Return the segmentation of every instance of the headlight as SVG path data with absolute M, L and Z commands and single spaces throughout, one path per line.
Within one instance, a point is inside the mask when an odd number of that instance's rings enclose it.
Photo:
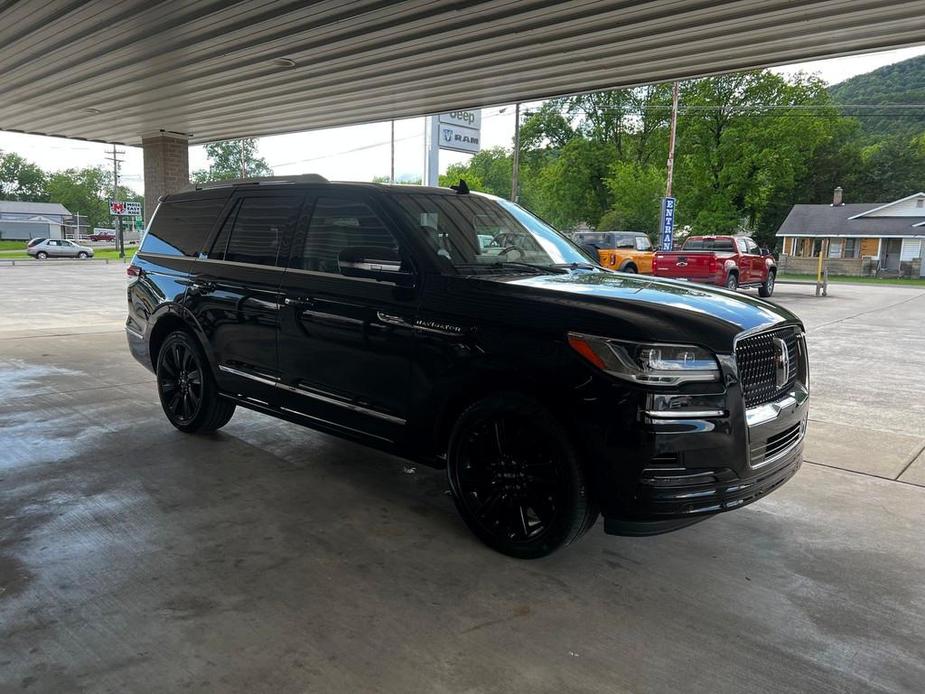
M 568 339 L 570 346 L 584 358 L 600 369 L 612 375 L 638 384 L 662 386 L 673 386 L 687 382 L 719 381 L 719 364 L 713 354 L 707 350 L 695 346 L 685 345 L 637 343 L 569 332 Z

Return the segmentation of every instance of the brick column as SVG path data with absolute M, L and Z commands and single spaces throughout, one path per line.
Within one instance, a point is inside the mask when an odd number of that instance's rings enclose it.
M 162 132 L 157 134 L 142 137 L 144 168 L 145 202 L 144 216 L 146 224 L 155 211 L 159 197 L 182 190 L 189 182 L 188 139 L 182 135 L 174 133 L 167 134 Z

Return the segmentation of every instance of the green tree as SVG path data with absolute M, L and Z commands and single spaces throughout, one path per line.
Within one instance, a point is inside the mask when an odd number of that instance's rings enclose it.
M 44 171 L 34 163 L 29 162 L 16 153 L 4 153 L 0 150 L 0 199 L 37 202 L 48 201 L 48 196 L 46 188 L 47 177 Z
M 255 138 L 237 139 L 207 144 L 205 148 L 209 163 L 209 170 L 202 169 L 195 171 L 191 177 L 194 182 L 204 182 L 268 176 L 272 176 L 273 172 L 265 160 L 257 155 L 257 142 Z
M 409 185 L 421 185 L 421 177 L 407 174 L 396 176 L 396 184 Z M 374 183 L 390 183 L 390 177 L 387 175 L 374 175 L 372 181 Z
M 665 191 L 665 172 L 659 167 L 642 165 L 635 162 L 622 162 L 615 165 L 610 176 L 605 180 L 614 200 L 612 208 L 598 221 L 597 229 L 644 231 L 654 239 L 658 229 L 661 201 Z
M 512 158 L 510 153 L 502 147 L 493 147 L 474 154 L 467 163 L 450 165 L 445 175 L 440 176 L 439 183 L 442 186 L 456 185 L 460 179 L 465 179 L 470 189 L 484 192 L 510 199 L 512 182 Z
M 49 175 L 47 184 L 48 200 L 60 203 L 74 213 L 80 213 L 82 218 L 86 218 L 90 227 L 110 227 L 111 217 L 109 211 L 109 200 L 112 193 L 112 180 L 111 173 L 99 167 L 79 169 L 70 169 Z M 128 191 L 120 187 L 118 194 L 129 200 L 141 198 L 135 194 L 127 195 Z

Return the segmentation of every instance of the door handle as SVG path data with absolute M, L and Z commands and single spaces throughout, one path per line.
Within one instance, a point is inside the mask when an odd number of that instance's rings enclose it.
M 286 297 L 284 300 L 284 304 L 287 306 L 302 307 L 306 307 L 310 308 L 313 305 L 311 300 L 303 297 L 298 297 L 294 298 Z
M 201 292 L 211 292 L 215 290 L 216 286 L 214 282 L 208 281 L 203 282 L 197 281 L 193 281 L 190 286 L 191 289 Z
M 412 327 L 410 323 L 400 316 L 386 313 L 380 311 L 376 313 L 379 321 L 386 324 L 403 327 Z

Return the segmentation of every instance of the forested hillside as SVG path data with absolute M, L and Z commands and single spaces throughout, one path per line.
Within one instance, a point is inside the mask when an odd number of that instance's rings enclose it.
M 918 135 L 925 132 L 925 109 L 908 107 L 925 103 L 925 55 L 924 55 L 856 76 L 828 88 L 835 103 L 845 105 L 842 109 L 843 113 L 857 118 L 865 135 L 878 139 L 893 135 Z M 878 108 L 865 108 L 865 106 L 875 106 Z

